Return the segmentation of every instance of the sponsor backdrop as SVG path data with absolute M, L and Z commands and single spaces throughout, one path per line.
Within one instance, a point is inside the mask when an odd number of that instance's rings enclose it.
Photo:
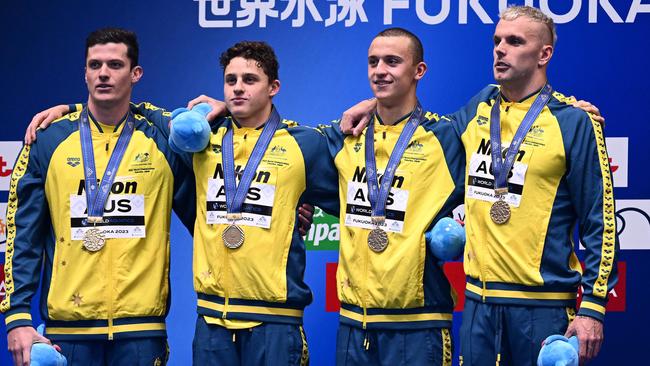
M 83 79 L 85 35 L 101 26 L 119 26 L 137 31 L 141 46 L 141 63 L 146 73 L 134 92 L 134 101 L 147 101 L 172 109 L 203 93 L 222 97 L 222 73 L 218 65 L 218 55 L 237 40 L 265 40 L 275 47 L 280 61 L 281 91 L 275 101 L 282 115 L 309 125 L 331 121 L 356 101 L 370 96 L 366 70 L 367 48 L 374 34 L 389 26 L 404 26 L 422 37 L 429 71 L 419 86 L 419 96 L 424 106 L 437 113 L 452 113 L 482 87 L 491 82 L 492 34 L 499 10 L 512 1 L 450 0 L 241 0 L 82 1 L 74 0 L 63 2 L 12 2 L 4 7 L 0 23 L 4 55 L 0 60 L 0 68 L 4 71 L 2 101 L 3 118 L 0 150 L 0 249 L 3 259 L 6 244 L 5 213 L 10 175 L 25 128 L 35 112 L 55 104 L 85 101 L 87 93 Z M 559 39 L 550 68 L 550 81 L 556 90 L 595 102 L 607 118 L 606 132 L 616 188 L 618 228 L 622 251 L 620 257 L 621 282 L 612 294 L 605 326 L 605 344 L 595 365 L 636 364 L 645 354 L 641 346 L 642 326 L 650 324 L 647 313 L 650 296 L 646 286 L 650 275 L 650 180 L 647 138 L 650 134 L 650 123 L 645 90 L 650 83 L 647 65 L 650 46 L 646 36 L 650 30 L 650 1 L 646 0 L 532 0 L 511 2 L 538 6 L 553 14 L 558 24 Z M 314 223 L 307 236 L 308 262 L 306 278 L 314 293 L 314 303 L 306 310 L 305 323 L 313 365 L 332 365 L 338 316 L 335 283 L 339 228 L 336 220 L 317 210 Z M 191 286 L 191 238 L 176 219 L 172 229 L 172 309 L 168 321 L 172 365 L 190 365 L 196 301 Z M 446 270 L 461 295 L 463 286 L 462 263 L 447 263 Z M 0 364 L 9 365 L 3 321 L 0 327 Z M 454 331 L 456 336 L 461 316 L 456 312 Z M 457 309 L 463 308 L 461 296 Z M 0 296 L 5 295 L 2 281 Z

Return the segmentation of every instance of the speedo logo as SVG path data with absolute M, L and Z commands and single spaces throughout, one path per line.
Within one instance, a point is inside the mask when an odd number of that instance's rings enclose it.
M 111 187 L 111 194 L 135 194 L 137 191 L 137 182 L 133 181 L 127 181 L 123 182 L 119 181 L 113 183 Z M 78 188 L 77 195 L 82 195 L 85 190 L 85 180 L 81 179 Z M 99 186 L 100 181 L 98 178 L 97 182 Z
M 68 157 L 67 160 L 67 165 L 68 165 L 74 168 L 75 167 L 79 166 L 81 163 L 81 159 L 77 157 Z
M 258 170 L 253 178 L 253 182 L 260 183 L 268 183 L 271 177 L 271 172 L 268 171 Z M 213 179 L 224 179 L 223 167 L 220 162 L 216 166 L 213 176 Z M 243 169 L 241 165 L 237 165 L 235 168 L 235 175 L 240 178 L 243 173 Z
M 367 183 L 366 168 L 357 166 L 353 175 L 352 182 Z M 393 180 L 391 183 L 391 187 L 398 188 L 402 188 L 405 178 L 396 174 L 393 178 Z M 380 185 L 383 178 L 383 174 L 378 177 Z
M 362 146 L 363 145 L 359 142 L 357 142 L 354 146 L 353 148 L 355 152 L 359 152 Z
M 214 153 L 217 154 L 221 153 L 221 145 L 215 144 L 211 144 L 211 148 Z

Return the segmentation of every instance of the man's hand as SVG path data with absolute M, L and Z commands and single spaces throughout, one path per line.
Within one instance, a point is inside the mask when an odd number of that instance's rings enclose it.
M 579 108 L 592 115 L 593 120 L 600 123 L 603 127 L 605 123 L 605 119 L 602 115 L 601 117 L 600 111 L 596 106 L 589 102 L 584 100 L 578 100 L 571 104 L 575 107 Z
M 355 136 L 359 136 L 363 130 L 368 124 L 370 122 L 371 114 L 375 109 L 377 105 L 376 99 L 372 98 L 361 102 L 350 108 L 343 113 L 340 124 L 340 127 L 343 133 L 348 134 L 352 134 Z
M 298 208 L 298 214 L 300 226 L 299 227 L 299 232 L 301 236 L 305 236 L 307 232 L 310 228 L 313 221 L 314 206 L 309 204 L 305 203 Z
M 187 109 L 190 109 L 196 105 L 202 103 L 207 103 L 212 107 L 212 111 L 206 116 L 206 120 L 209 122 L 214 120 L 219 117 L 224 117 L 228 114 L 226 103 L 215 99 L 205 95 L 201 95 L 188 102 Z
M 53 121 L 61 117 L 69 112 L 69 107 L 66 105 L 58 105 L 45 110 L 40 112 L 35 115 L 32 119 L 26 131 L 25 136 L 25 144 L 29 145 L 33 143 L 36 139 L 36 131 L 39 129 L 46 129 L 51 123 Z
M 584 365 L 598 355 L 603 341 L 603 324 L 599 320 L 584 316 L 577 316 L 570 324 L 565 334 L 567 338 L 576 334 L 579 342 L 579 353 L 580 365 Z
M 51 343 L 48 339 L 37 333 L 37 332 L 32 326 L 24 326 L 15 328 L 8 332 L 7 339 L 9 352 L 12 354 L 15 366 L 30 366 L 30 356 L 31 348 L 33 343 L 46 343 L 51 345 Z

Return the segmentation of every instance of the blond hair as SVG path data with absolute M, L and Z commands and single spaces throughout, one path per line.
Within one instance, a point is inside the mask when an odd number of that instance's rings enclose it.
M 504 20 L 511 21 L 523 16 L 540 23 L 544 24 L 549 32 L 553 47 L 557 40 L 557 36 L 555 24 L 552 18 L 543 13 L 540 9 L 534 7 L 526 6 L 511 5 L 500 14 L 500 19 Z

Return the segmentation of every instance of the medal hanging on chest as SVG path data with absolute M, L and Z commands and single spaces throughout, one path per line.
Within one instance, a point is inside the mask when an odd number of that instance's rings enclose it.
M 81 111 L 81 120 L 79 126 L 84 172 L 86 201 L 87 209 L 87 223 L 95 226 L 86 230 L 82 239 L 83 248 L 91 252 L 96 252 L 102 249 L 105 244 L 105 238 L 101 229 L 96 226 L 103 223 L 104 208 L 111 191 L 111 187 L 117 174 L 118 169 L 134 130 L 135 120 L 130 112 L 127 114 L 122 131 L 119 136 L 117 143 L 110 157 L 104 173 L 101 182 L 97 183 L 96 169 L 94 156 L 94 152 L 87 107 Z
M 258 167 L 273 136 L 280 123 L 281 118 L 274 106 L 271 112 L 271 114 L 265 124 L 259 138 L 254 147 L 243 171 L 239 184 L 236 183 L 236 176 L 234 158 L 233 125 L 229 126 L 222 140 L 222 162 L 224 173 L 224 182 L 226 198 L 227 213 L 227 217 L 230 223 L 222 233 L 222 239 L 224 246 L 230 249 L 236 249 L 242 246 L 245 241 L 245 232 L 236 222 L 242 218 L 242 207 Z
M 367 242 L 370 249 L 377 253 L 383 252 L 388 247 L 389 243 L 388 233 L 381 227 L 385 225 L 387 201 L 394 176 L 410 140 L 423 117 L 423 111 L 419 101 L 405 125 L 391 154 L 380 183 L 378 181 L 374 144 L 374 125 L 371 121 L 366 130 L 365 143 L 365 158 L 368 193 L 372 213 L 371 219 L 375 228 L 369 232 Z
M 82 240 L 83 244 L 83 247 L 87 250 L 91 252 L 95 252 L 100 250 L 104 247 L 105 243 L 105 239 L 102 231 L 94 227 L 89 229 L 85 232 Z
M 497 96 L 494 104 L 491 109 L 490 132 L 490 141 L 491 149 L 492 167 L 494 178 L 494 190 L 497 200 L 491 204 L 489 213 L 491 220 L 496 224 L 501 225 L 508 222 L 512 214 L 510 206 L 505 199 L 508 192 L 508 184 L 507 180 L 509 173 L 513 166 L 515 158 L 524 140 L 527 133 L 550 99 L 552 91 L 551 85 L 546 84 L 542 89 L 527 112 L 517 130 L 509 147 L 506 151 L 502 158 L 500 115 L 500 111 L 501 95 Z

